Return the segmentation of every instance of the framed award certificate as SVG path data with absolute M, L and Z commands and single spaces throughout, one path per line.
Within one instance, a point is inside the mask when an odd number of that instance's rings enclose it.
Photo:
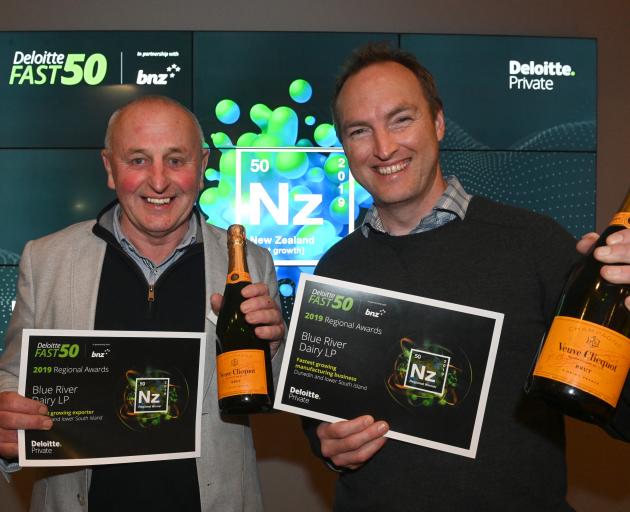
M 274 406 L 278 409 L 330 422 L 369 414 L 390 424 L 388 437 L 469 457 L 475 457 L 502 327 L 504 314 L 321 277 L 301 274 Z
M 18 431 L 19 463 L 23 466 L 63 466 L 105 464 L 196 457 L 200 455 L 200 426 L 205 346 L 205 333 L 171 332 L 46 330 L 24 329 L 20 367 L 19 393 L 46 405 L 54 426 L 49 431 L 37 430 Z

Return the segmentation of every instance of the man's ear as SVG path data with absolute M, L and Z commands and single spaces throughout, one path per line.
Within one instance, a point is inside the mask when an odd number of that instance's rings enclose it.
M 202 148 L 202 157 L 201 161 L 200 178 L 200 189 L 203 189 L 204 185 L 204 178 L 210 151 L 208 149 Z
M 109 189 L 115 190 L 115 182 L 113 176 L 112 167 L 110 159 L 111 155 L 108 149 L 103 149 L 101 152 L 101 156 L 103 164 L 107 174 L 107 185 Z
M 435 117 L 435 122 L 434 120 L 435 125 L 436 135 L 439 142 L 443 139 L 445 132 L 445 122 L 444 117 L 443 110 L 440 109 L 437 113 Z

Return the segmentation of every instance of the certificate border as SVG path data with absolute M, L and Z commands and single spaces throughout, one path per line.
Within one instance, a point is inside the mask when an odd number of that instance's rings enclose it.
M 204 374 L 204 369 L 206 345 L 206 332 L 144 331 L 88 330 L 58 329 L 23 329 L 22 337 L 18 391 L 20 395 L 25 396 L 28 365 L 28 349 L 30 341 L 30 336 L 69 336 L 103 338 L 190 338 L 199 339 L 199 360 L 195 426 L 195 447 L 194 451 L 159 454 L 73 459 L 30 459 L 26 457 L 25 434 L 24 429 L 18 430 L 18 443 L 19 465 L 23 467 L 58 467 L 96 465 L 179 459 L 201 457 L 201 418 L 203 398 L 203 391 L 205 387 Z
M 325 277 L 301 273 L 296 295 L 294 308 L 288 333 L 274 404 L 274 408 L 280 410 L 328 422 L 335 422 L 349 419 L 325 414 L 283 403 L 282 399 L 284 392 L 289 364 L 291 358 L 295 333 L 300 315 L 305 285 L 309 282 L 331 285 L 339 289 L 347 289 L 379 295 L 405 301 L 412 302 L 488 318 L 495 320 L 491 342 L 485 369 L 470 443 L 468 447 L 464 448 L 434 441 L 391 430 L 386 433 L 386 437 L 475 459 L 482 426 L 504 318 L 504 314 L 492 311 L 434 299 L 359 284 Z

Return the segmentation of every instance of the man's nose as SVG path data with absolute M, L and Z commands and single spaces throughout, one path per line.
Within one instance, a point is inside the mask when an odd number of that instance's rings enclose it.
M 153 164 L 149 178 L 149 183 L 152 188 L 157 192 L 163 192 L 167 188 L 168 184 L 168 180 L 167 171 L 163 162 L 159 160 L 153 162 Z
M 396 152 L 398 145 L 395 139 L 387 129 L 379 129 L 374 131 L 374 155 L 381 160 L 388 160 Z

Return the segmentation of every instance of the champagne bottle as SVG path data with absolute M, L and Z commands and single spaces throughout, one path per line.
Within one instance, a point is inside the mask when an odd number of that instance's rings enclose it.
M 269 343 L 257 337 L 253 326 L 247 323 L 240 307 L 245 298 L 241 294 L 242 289 L 251 283 L 245 253 L 246 239 L 244 226 L 234 224 L 229 227 L 227 242 L 229 262 L 223 305 L 218 318 L 216 331 L 217 337 L 217 371 L 219 407 L 224 414 L 245 414 L 271 411 L 273 401 L 273 384 L 271 370 Z
M 591 251 L 573 270 L 562 293 L 555 317 L 540 349 L 527 385 L 527 393 L 541 398 L 568 415 L 603 426 L 611 419 L 626 379 L 630 362 L 630 313 L 623 303 L 630 291 L 630 286 L 610 283 L 601 277 L 600 270 L 603 264 L 595 259 Z M 606 238 L 613 233 L 630 226 L 630 189 L 621 208 L 593 247 L 605 246 Z

